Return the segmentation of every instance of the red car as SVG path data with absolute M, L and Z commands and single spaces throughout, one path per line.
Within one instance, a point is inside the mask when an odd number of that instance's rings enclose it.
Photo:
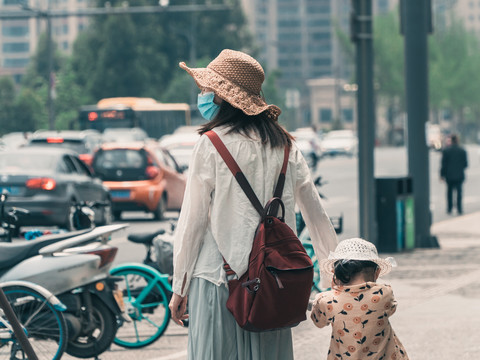
M 135 142 L 126 144 L 118 143 L 109 143 L 103 144 L 93 157 L 92 166 L 95 173 L 102 180 L 104 185 L 110 190 L 113 214 L 116 219 L 120 219 L 122 211 L 143 211 L 153 213 L 155 219 L 162 220 L 166 210 L 180 210 L 186 185 L 186 177 L 181 171 L 175 161 L 167 151 L 160 147 L 157 142 Z

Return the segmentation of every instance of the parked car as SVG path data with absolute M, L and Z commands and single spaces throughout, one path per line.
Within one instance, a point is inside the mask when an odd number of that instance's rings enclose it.
M 148 135 L 143 129 L 134 127 L 136 128 L 106 128 L 103 132 L 103 142 L 120 142 L 125 143 L 137 141 L 144 141 L 148 140 Z
M 101 201 L 106 202 L 107 206 L 95 210 L 95 223 L 100 224 L 105 224 L 111 221 L 110 195 L 108 190 L 102 183 L 100 179 L 94 177 L 89 168 L 82 162 L 74 151 L 55 147 L 38 147 L 31 146 L 0 152 L 0 190 L 9 193 L 5 212 L 14 207 L 24 208 L 30 211 L 28 215 L 20 217 L 18 226 L 58 226 L 69 230 L 73 230 L 72 217 L 75 209 L 74 202 Z
M 322 140 L 321 147 L 323 156 L 327 156 L 344 155 L 353 156 L 357 154 L 358 150 L 358 138 L 352 130 L 334 130 L 327 133 L 325 137 Z
M 93 154 L 98 148 L 102 142 L 102 134 L 96 130 L 89 130 L 77 131 L 73 130 L 59 131 L 51 131 L 41 130 L 36 132 L 31 136 L 27 145 L 38 146 L 50 146 L 66 148 L 73 150 L 79 155 L 80 159 L 90 166 Z
M 315 170 L 318 162 L 322 155 L 321 146 L 321 140 L 317 133 L 311 128 L 300 128 L 290 133 L 295 138 L 295 142 L 297 146 L 302 153 L 308 164 L 311 169 Z
M 165 210 L 180 210 L 186 183 L 186 178 L 171 155 L 164 149 L 159 146 L 158 142 L 150 141 L 148 142 L 116 143 L 105 143 L 95 154 L 92 164 L 94 171 L 103 181 L 104 185 L 110 189 L 113 205 L 113 214 L 116 219 L 120 219 L 122 211 L 144 211 L 153 213 L 155 219 L 160 220 L 164 218 Z

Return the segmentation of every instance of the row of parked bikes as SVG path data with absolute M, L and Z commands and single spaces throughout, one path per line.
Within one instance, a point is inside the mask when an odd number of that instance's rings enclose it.
M 10 230 L 15 228 L 15 220 L 27 214 L 23 209 L 14 208 L 5 213 L 6 193 L 0 195 L 0 212 L 5 241 L 0 243 L 0 286 L 31 345 L 38 359 L 51 360 L 60 359 L 64 353 L 80 358 L 96 358 L 113 344 L 128 348 L 139 348 L 151 344 L 161 337 L 169 325 L 171 315 L 168 306 L 171 297 L 172 253 L 171 242 L 163 239 L 174 232 L 173 222 L 168 235 L 163 229 L 153 233 L 128 235 L 128 240 L 145 246 L 146 251 L 143 263 L 127 263 L 112 267 L 118 248 L 109 244 L 112 234 L 126 228 L 128 224 L 114 224 L 94 227 L 94 208 L 104 206 L 101 202 L 76 204 L 73 220 L 77 231 L 44 235 L 38 232 L 28 234 L 32 240 L 11 242 Z M 21 338 L 5 315 L 0 303 L 0 360 L 30 359 L 21 343 Z M 320 291 L 320 274 L 317 266 L 312 291 Z M 314 258 L 313 246 L 304 239 L 305 246 Z M 341 233 L 341 217 L 336 230 Z

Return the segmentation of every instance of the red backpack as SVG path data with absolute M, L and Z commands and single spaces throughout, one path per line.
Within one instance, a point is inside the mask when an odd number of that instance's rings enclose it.
M 281 199 L 284 183 L 290 148 L 286 147 L 282 169 L 275 189 L 273 198 L 263 207 L 254 192 L 244 175 L 224 144 L 215 132 L 209 130 L 206 134 L 218 151 L 260 216 L 260 222 L 256 230 L 247 271 L 239 278 L 224 259 L 224 268 L 227 274 L 229 293 L 227 307 L 233 315 L 240 327 L 246 330 L 257 332 L 295 326 L 306 319 L 306 313 L 313 280 L 313 264 L 301 243 L 290 227 L 284 222 L 285 208 Z M 281 216 L 277 217 L 271 214 L 277 214 L 279 205 L 281 209 Z

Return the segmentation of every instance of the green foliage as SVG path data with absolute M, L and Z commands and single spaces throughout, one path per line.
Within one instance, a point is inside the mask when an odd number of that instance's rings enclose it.
M 12 78 L 4 76 L 0 78 L 0 132 L 3 134 L 8 132 L 12 122 L 14 118 L 14 112 L 15 86 Z
M 24 88 L 17 97 L 14 104 L 15 110 L 15 121 L 11 125 L 9 131 L 20 131 L 25 132 L 32 131 L 32 129 L 37 129 L 45 126 L 47 115 L 45 112 L 45 107 L 42 100 L 32 89 Z

